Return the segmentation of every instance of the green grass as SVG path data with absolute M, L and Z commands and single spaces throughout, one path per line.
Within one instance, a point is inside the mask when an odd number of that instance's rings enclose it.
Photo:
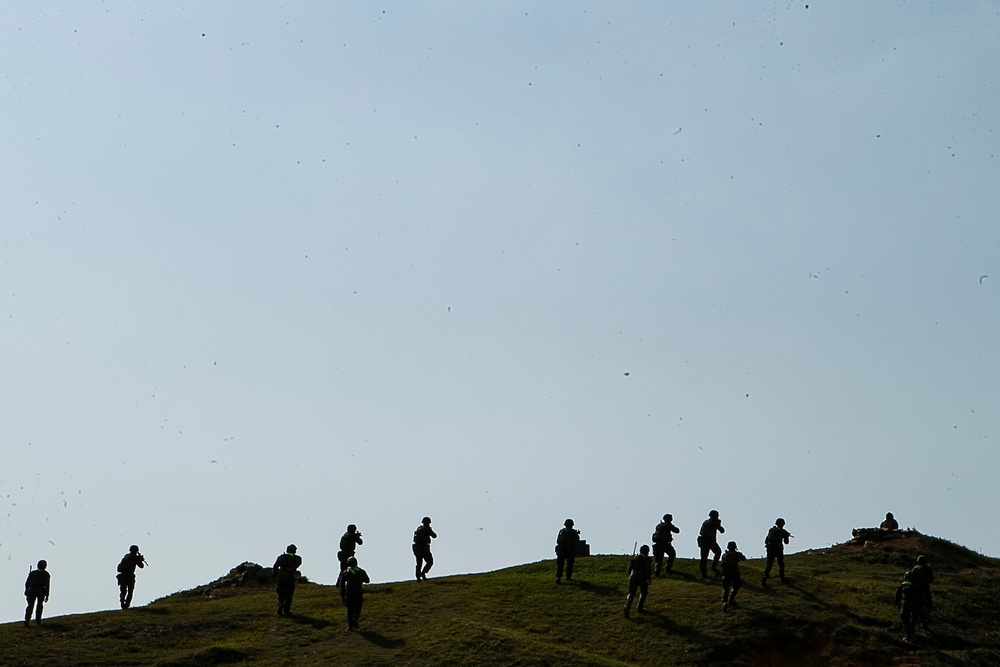
M 746 665 L 750 666 L 871 665 L 1000 665 L 996 603 L 1000 589 L 1000 563 L 942 540 L 913 534 L 876 544 L 848 544 L 786 557 L 790 584 L 759 587 L 761 561 L 746 562 L 738 609 L 722 613 L 718 581 L 701 579 L 694 560 L 678 560 L 673 574 L 653 580 L 646 614 L 623 618 L 627 556 L 596 556 L 577 560 L 575 582 L 554 583 L 554 563 L 547 561 L 481 574 L 369 586 L 360 632 L 347 633 L 343 608 L 334 588 L 305 582 L 296 592 L 293 618 L 277 618 L 273 591 L 259 587 L 229 588 L 210 585 L 161 599 L 145 607 L 47 619 L 42 626 L 0 625 L 0 666 L 158 665 L 164 667 L 211 665 L 601 665 Z M 928 554 L 936 571 L 934 624 L 911 644 L 902 643 L 898 615 L 891 602 L 896 583 L 920 552 Z

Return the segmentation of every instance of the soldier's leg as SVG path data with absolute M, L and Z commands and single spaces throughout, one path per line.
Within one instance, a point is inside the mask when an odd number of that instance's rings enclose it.
M 909 607 L 904 604 L 901 609 L 901 619 L 904 630 L 904 638 L 908 641 L 912 639 L 914 627 L 914 620 L 913 615 Z
M 575 555 L 571 553 L 566 556 L 566 576 L 567 580 L 572 580 L 574 568 Z
M 666 572 L 669 573 L 671 572 L 676 556 L 676 551 L 672 544 L 667 544 L 665 549 L 668 559 L 666 568 Z
M 628 584 L 628 593 L 624 608 L 624 617 L 629 618 L 630 611 L 638 586 L 638 582 L 630 580 Z
M 648 593 L 648 581 L 644 578 L 639 584 L 639 598 L 637 608 L 638 613 L 644 613 L 644 607 L 645 603 Z
M 660 545 L 654 543 L 653 547 L 654 565 L 654 576 L 660 576 L 664 553 L 664 548 Z
M 718 564 L 721 557 L 722 550 L 717 542 L 711 545 L 711 550 L 714 555 L 713 560 L 712 568 L 713 572 L 718 572 Z
M 765 566 L 763 572 L 761 582 L 761 586 L 766 587 L 767 585 L 767 580 L 770 574 L 773 564 L 774 560 L 774 556 L 769 553 L 766 556 Z
M 134 576 L 129 579 L 126 588 L 124 603 L 124 608 L 129 608 L 131 604 L 133 598 L 135 582 Z
M 424 558 L 425 564 L 422 570 L 422 574 L 425 575 L 429 572 L 434 562 L 432 554 L 428 548 L 424 554 Z M 426 576 L 422 577 L 426 579 Z
M 26 596 L 27 603 L 27 607 L 25 611 L 24 622 L 27 627 L 29 623 L 36 599 L 34 594 L 29 592 Z
M 708 555 L 710 551 L 710 547 L 703 544 L 700 548 L 700 557 L 699 566 L 702 577 L 705 578 L 707 577 L 707 563 Z
M 737 576 L 733 578 L 732 587 L 729 597 L 729 601 L 730 605 L 735 604 L 735 599 L 738 592 L 741 588 L 742 584 L 741 578 Z
M 785 576 L 785 571 L 784 558 L 783 553 L 779 553 L 776 557 L 778 563 L 779 577 L 780 581 L 784 583 L 788 581 Z
M 284 601 L 284 613 L 287 615 L 291 613 L 291 608 L 294 594 L 295 586 L 294 580 L 287 584 L 287 586 Z
M 565 556 L 561 553 L 557 553 L 556 564 L 556 580 L 558 584 L 560 582 L 563 575 L 565 562 Z

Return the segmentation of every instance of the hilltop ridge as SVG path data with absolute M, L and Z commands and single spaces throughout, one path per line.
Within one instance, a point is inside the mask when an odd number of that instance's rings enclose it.
M 38 628 L 11 624 L 0 625 L 0 664 L 7 666 L 155 665 L 174 667 L 223 664 L 270 665 L 693 665 L 789 666 L 1000 665 L 1000 641 L 997 637 L 995 602 L 1000 591 L 1000 562 L 944 540 L 908 530 L 894 535 L 878 535 L 786 556 L 789 584 L 760 588 L 761 559 L 743 564 L 744 584 L 736 610 L 721 612 L 719 581 L 701 579 L 694 559 L 678 559 L 673 574 L 653 580 L 646 614 L 623 619 L 626 555 L 603 555 L 578 559 L 577 581 L 556 586 L 552 560 L 485 573 L 373 585 L 368 589 L 360 633 L 345 632 L 344 610 L 334 588 L 305 581 L 297 589 L 292 618 L 278 618 L 266 568 L 245 562 L 213 582 L 154 601 L 146 607 L 51 618 Z M 900 577 L 920 553 L 928 555 L 937 574 L 933 624 L 910 644 L 902 642 L 898 614 L 890 600 Z

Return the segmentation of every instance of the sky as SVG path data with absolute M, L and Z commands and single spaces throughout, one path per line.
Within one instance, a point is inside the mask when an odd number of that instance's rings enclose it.
M 1000 158 L 1000 2 L 797 2 L 380 2 L 3 2 L 0 15 L 0 622 L 22 617 L 24 576 L 43 557 L 53 577 L 48 616 L 116 608 L 115 565 L 133 543 L 150 563 L 138 575 L 135 605 L 210 582 L 245 560 L 268 565 L 294 541 L 309 580 L 334 583 L 339 536 L 355 522 L 365 538 L 357 557 L 376 583 L 412 579 L 411 535 L 424 515 L 434 519 L 434 576 L 487 571 L 553 557 L 555 533 L 570 516 L 595 554 L 631 553 L 667 511 L 674 515 L 679 557 L 695 557 L 697 529 L 712 508 L 748 557 L 763 556 L 763 537 L 777 516 L 786 518 L 793 552 L 839 544 L 892 511 L 903 525 L 1000 557 L 1000 534 L 988 520 L 1000 461 Z

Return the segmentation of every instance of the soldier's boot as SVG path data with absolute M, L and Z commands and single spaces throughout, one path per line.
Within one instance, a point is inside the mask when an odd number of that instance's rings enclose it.
M 641 614 L 645 613 L 644 604 L 645 606 L 645 595 L 640 595 L 637 607 L 637 612 Z

